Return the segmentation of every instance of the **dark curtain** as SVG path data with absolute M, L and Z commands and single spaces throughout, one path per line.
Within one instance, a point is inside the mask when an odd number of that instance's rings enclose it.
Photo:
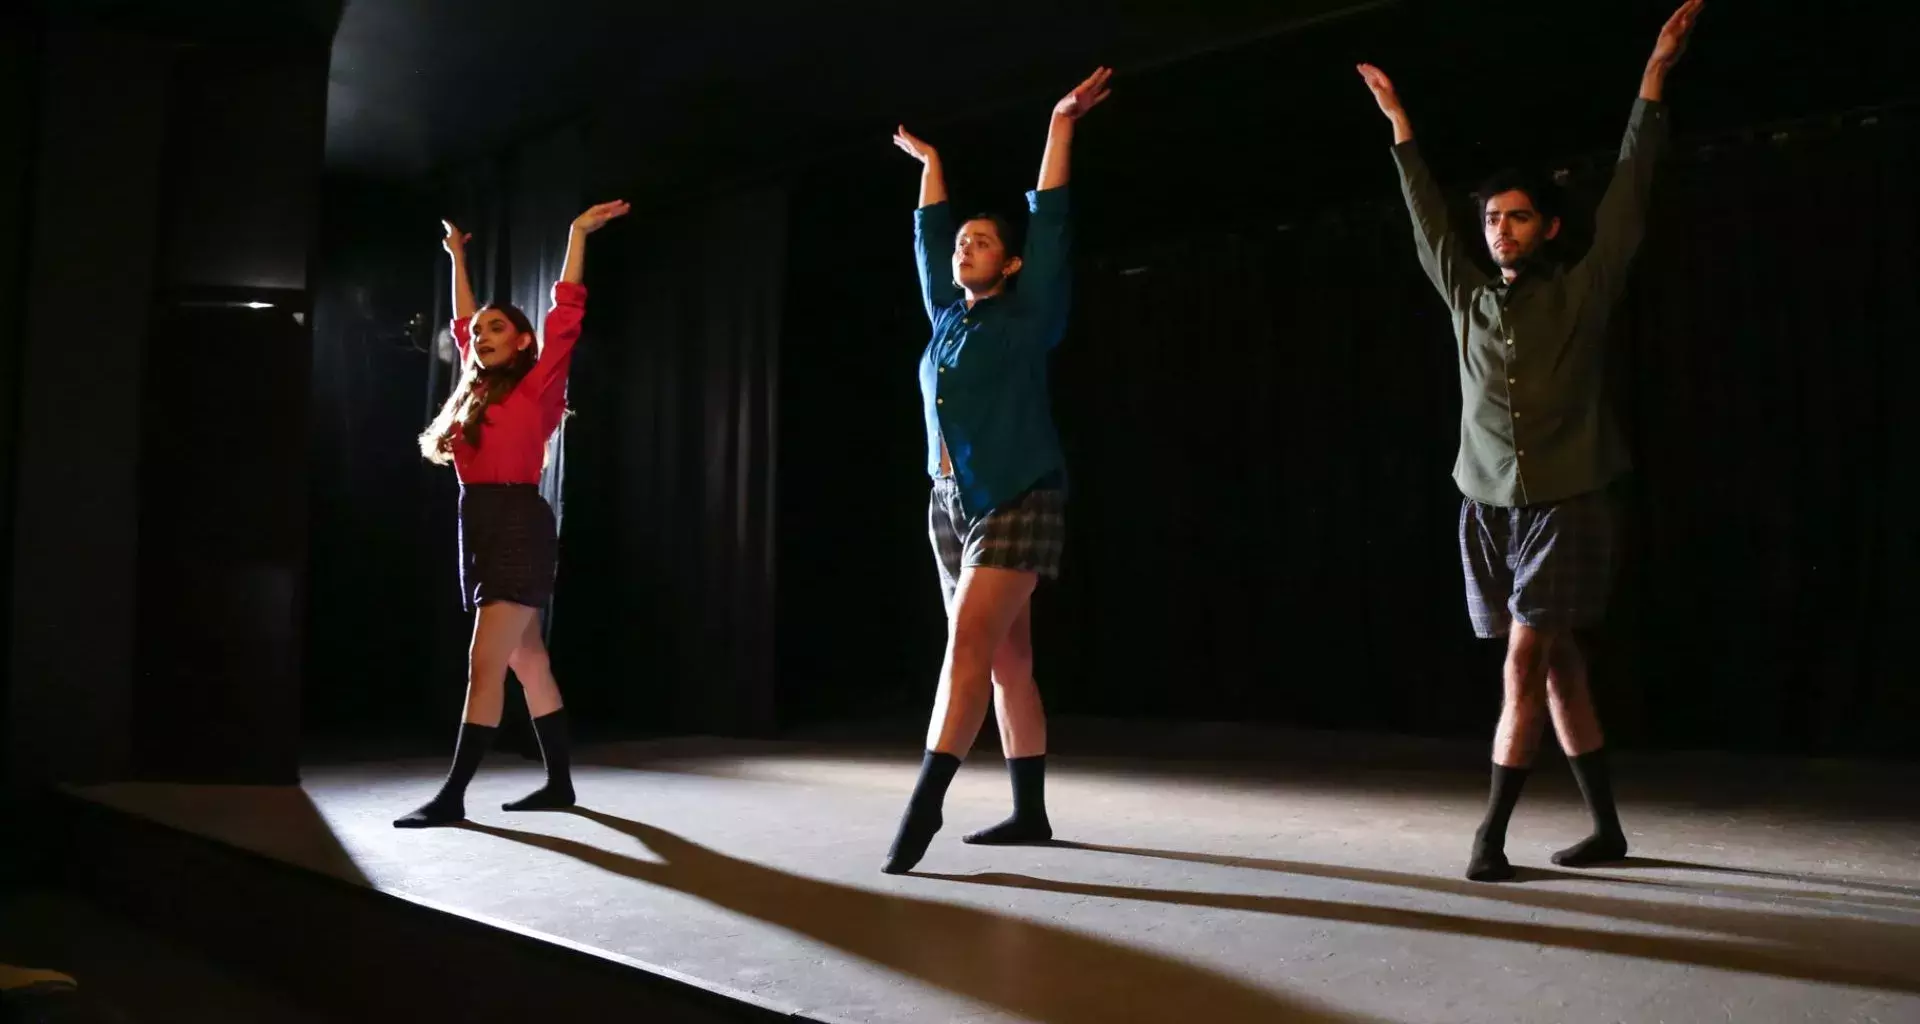
M 759 734 L 773 725 L 774 467 L 781 315 L 786 268 L 786 196 L 771 188 L 667 209 L 641 210 L 596 235 L 590 260 L 588 324 L 570 392 L 576 416 L 569 430 L 568 524 L 556 603 L 564 610 L 554 649 L 566 669 L 562 687 L 592 686 L 602 719 L 650 731 Z
M 1072 569 L 1053 601 L 1079 634 L 1052 662 L 1064 702 L 1104 710 L 1266 718 L 1419 731 L 1482 731 L 1497 688 L 1489 646 L 1467 640 L 1454 533 L 1458 496 L 1448 480 L 1459 408 L 1447 316 L 1413 262 L 1406 216 L 1396 203 L 1376 203 L 1306 225 L 1156 247 L 1087 275 L 1079 341 L 1062 359 L 1059 389 L 1081 479 Z M 1630 742 L 1820 752 L 1910 752 L 1896 728 L 1920 701 L 1895 631 L 1913 620 L 1911 598 L 1895 581 L 1913 577 L 1915 473 L 1901 443 L 1920 422 L 1911 400 L 1919 239 L 1909 185 L 1916 171 L 1913 120 L 1805 124 L 1758 143 L 1682 150 L 1664 172 L 1632 289 L 1616 322 L 1612 382 L 1640 469 L 1631 482 L 1627 569 L 1608 624 L 1595 635 L 1597 684 L 1615 736 Z M 1573 192 L 1591 204 L 1612 170 L 1606 157 L 1573 167 Z
M 1705 150 L 1675 163 L 1657 196 L 1656 231 L 1639 264 L 1635 292 L 1620 325 L 1620 390 L 1640 467 L 1633 568 L 1608 640 L 1616 662 L 1606 679 L 1635 711 L 1637 728 L 1662 741 L 1768 746 L 1810 752 L 1914 752 L 1907 726 L 1920 708 L 1920 684 L 1901 638 L 1917 619 L 1911 582 L 1920 566 L 1913 509 L 1920 492 L 1911 446 L 1920 425 L 1914 345 L 1920 330 L 1920 218 L 1911 193 L 1920 165 L 1914 110 L 1796 125 L 1736 150 Z
M 1452 480 L 1460 401 L 1447 313 L 1415 264 L 1409 224 L 1383 150 L 1374 150 L 1375 198 L 1311 214 L 1198 223 L 1134 216 L 1110 194 L 1082 193 L 1082 268 L 1073 329 L 1055 364 L 1056 406 L 1074 481 L 1065 577 L 1036 597 L 1038 674 L 1054 711 L 1107 716 L 1272 720 L 1316 726 L 1481 736 L 1497 706 L 1499 647 L 1472 639 L 1464 612 Z M 1617 322 L 1611 384 L 1640 469 L 1627 484 L 1629 557 L 1608 623 L 1589 639 L 1603 712 L 1617 742 L 1859 755 L 1911 753 L 1904 731 L 1920 701 L 1898 629 L 1914 620 L 1916 470 L 1913 465 L 1916 304 L 1915 126 L 1910 112 L 1819 120 L 1706 144 L 1684 137 L 1661 177 L 1648 238 Z M 783 630 L 783 706 L 804 719 L 923 710 L 938 660 L 940 615 L 926 548 L 913 364 L 926 331 L 913 299 L 905 208 L 910 184 L 876 171 L 871 179 L 821 178 L 807 195 L 811 226 L 852 256 L 796 270 L 789 336 Z M 1568 162 L 1571 192 L 1588 209 L 1612 173 L 1610 152 Z M 1463 200 L 1477 166 L 1438 165 Z M 1575 256 L 1588 228 L 1576 215 L 1568 240 Z M 862 201 L 893 215 L 848 218 Z
M 31 168 L 37 160 L 37 81 L 40 75 L 39 54 L 46 48 L 38 18 L 22 18 L 11 30 L 0 32 L 0 132 L 14 141 L 15 158 L 0 164 L 0 244 L 0 310 L 5 310 L 5 331 L 15 341 L 0 348 L 0 490 L 13 494 L 22 367 L 21 344 L 28 322 L 24 297 L 31 228 Z M 5 792 L 10 771 L 12 671 L 0 673 L 0 792 Z M 13 504 L 0 502 L 0 579 L 13 579 Z M 9 586 L 0 602 L 0 621 L 13 622 L 13 589 Z M 12 666 L 13 646 L 10 631 L 0 633 L 0 659 Z
M 324 187 L 315 292 L 310 440 L 310 537 L 305 720 L 308 734 L 360 737 L 413 730 L 426 721 L 443 725 L 455 713 L 460 676 L 445 677 L 444 647 L 461 643 L 446 621 L 444 605 L 458 601 L 453 577 L 451 472 L 425 463 L 417 447 L 435 343 L 445 317 L 446 262 L 438 247 L 440 207 L 425 191 L 382 183 L 333 178 Z
M 448 217 L 474 235 L 468 267 L 478 301 L 511 301 L 538 323 L 563 262 L 568 226 L 578 211 L 583 150 L 578 130 L 562 129 L 461 169 L 447 181 L 422 186 L 344 179 L 327 183 L 315 315 L 313 473 L 310 496 L 314 524 L 307 713 L 310 732 L 355 737 L 442 731 L 459 711 L 471 617 L 460 608 L 456 559 L 457 482 L 451 468 L 433 466 L 421 458 L 415 438 L 443 403 L 458 373 L 447 324 L 451 314 L 447 260 L 440 248 L 440 218 Z M 541 491 L 562 511 L 565 426 L 554 437 Z M 503 745 L 528 745 L 524 706 L 509 700 Z

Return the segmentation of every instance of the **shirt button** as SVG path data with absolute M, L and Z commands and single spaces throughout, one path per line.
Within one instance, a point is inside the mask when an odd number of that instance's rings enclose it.
M 1524 457 L 1524 450 L 1519 450 L 1515 452 L 1517 457 Z
M 937 373 L 944 374 L 945 370 L 944 366 L 937 368 Z
M 936 405 L 944 405 L 944 399 L 942 398 L 936 398 Z
M 1508 382 L 1510 385 L 1517 382 L 1515 378 L 1508 378 Z

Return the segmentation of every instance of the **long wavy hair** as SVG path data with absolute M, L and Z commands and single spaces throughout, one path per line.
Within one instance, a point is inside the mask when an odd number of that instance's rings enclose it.
M 476 449 L 481 445 L 481 430 L 489 407 L 505 399 L 537 362 L 537 343 L 516 351 L 508 362 L 496 367 L 484 367 L 470 347 L 461 378 L 436 417 L 419 438 L 422 453 L 429 462 L 443 465 L 451 462 L 457 437 Z M 534 328 L 525 313 L 511 304 L 489 303 L 477 309 L 470 322 L 476 330 L 481 316 L 492 310 L 502 314 L 520 334 L 535 335 Z

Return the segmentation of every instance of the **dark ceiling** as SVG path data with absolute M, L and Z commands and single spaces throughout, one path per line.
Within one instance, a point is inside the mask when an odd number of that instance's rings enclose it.
M 895 3 L 876 15 L 844 5 L 635 4 L 608 0 L 348 0 L 335 41 L 329 97 L 328 163 L 337 170 L 382 175 L 411 175 L 490 150 L 542 124 L 590 106 L 699 104 L 719 111 L 779 118 L 781 133 L 827 132 L 851 119 L 987 105 L 1033 90 L 1064 91 L 1072 77 L 1103 61 L 1135 70 L 1215 47 L 1390 4 L 1391 0 L 1273 0 L 1236 11 L 1163 3 L 1164 14 L 1045 15 L 1026 5 L 993 1 L 970 5 L 965 22 L 931 7 Z M 753 123 L 712 123 L 714 132 L 754 132 Z
M 1265 122 L 1337 104 L 1339 118 L 1365 117 L 1364 92 L 1343 77 L 1353 59 L 1376 59 L 1433 103 L 1458 112 L 1462 128 L 1487 125 L 1489 114 L 1553 120 L 1564 97 L 1618 90 L 1676 0 L 1155 0 L 1069 16 L 1006 0 L 979 0 L 971 5 L 705 2 L 671 4 L 605 0 L 37 0 L 45 9 L 156 28 L 252 38 L 291 33 L 314 39 L 333 29 L 326 153 L 331 171 L 384 178 L 418 178 L 577 116 L 594 125 L 602 142 L 678 163 L 675 173 L 744 169 L 856 138 L 870 145 L 898 119 L 921 125 L 1010 106 L 1044 104 L 1099 62 L 1118 68 L 1117 86 L 1144 100 L 1152 72 L 1226 80 L 1219 108 L 1191 113 L 1223 124 Z M 1685 73 L 1690 126 L 1726 127 L 1917 99 L 1913 4 L 1866 0 L 1709 0 Z

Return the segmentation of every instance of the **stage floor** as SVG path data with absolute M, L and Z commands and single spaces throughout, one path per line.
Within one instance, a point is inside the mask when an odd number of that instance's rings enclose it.
M 579 813 L 507 814 L 498 805 L 538 784 L 536 764 L 496 754 L 470 790 L 468 827 L 420 831 L 393 830 L 390 820 L 428 796 L 445 769 L 441 759 L 313 766 L 299 789 L 120 784 L 78 791 L 122 810 L 463 915 L 598 951 L 820 1021 L 974 1022 L 1281 1021 L 1920 1021 L 1920 769 L 1677 758 L 1622 759 L 1618 786 L 1637 861 L 1584 873 L 1550 868 L 1549 852 L 1584 835 L 1587 823 L 1560 761 L 1542 763 L 1514 820 L 1508 851 L 1523 879 L 1504 885 L 1471 884 L 1458 876 L 1485 798 L 1475 750 L 1271 733 L 1244 748 L 1293 751 L 1291 759 L 1055 757 L 1048 789 L 1059 846 L 970 848 L 957 837 L 1003 816 L 1009 797 L 997 754 L 977 753 L 953 784 L 944 830 L 914 876 L 884 877 L 878 870 L 918 763 L 912 752 L 845 743 L 679 741 L 605 746 L 582 752 Z

